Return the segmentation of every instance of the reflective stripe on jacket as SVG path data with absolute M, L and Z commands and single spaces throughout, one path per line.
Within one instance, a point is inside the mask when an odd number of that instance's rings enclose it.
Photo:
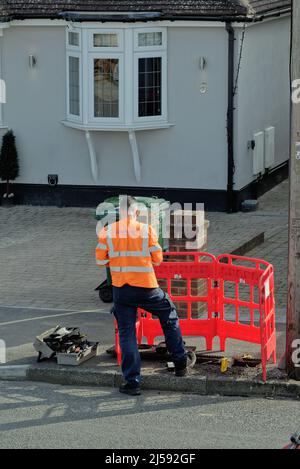
M 120 287 L 126 284 L 134 286 L 148 288 L 157 288 L 158 284 L 154 270 L 153 264 L 160 264 L 163 259 L 162 250 L 158 242 L 157 236 L 153 228 L 149 225 L 143 224 L 131 219 L 126 219 L 110 225 L 102 230 L 100 234 L 96 251 L 96 262 L 99 267 L 109 267 L 111 272 L 113 286 Z

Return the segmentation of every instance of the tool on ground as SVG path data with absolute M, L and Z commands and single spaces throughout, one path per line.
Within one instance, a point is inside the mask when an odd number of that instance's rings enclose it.
M 194 368 L 196 364 L 197 360 L 197 357 L 194 351 L 187 351 L 187 368 L 190 369 Z M 167 362 L 167 368 L 170 372 L 175 370 L 175 364 L 172 362 Z
M 222 358 L 221 363 L 221 373 L 226 373 L 228 370 L 230 364 L 230 360 L 227 358 Z
M 260 365 L 261 363 L 261 359 L 255 358 L 254 357 L 250 355 L 245 354 L 241 356 L 237 356 L 233 358 L 233 366 L 236 367 L 236 366 L 241 367 L 247 367 L 254 368 Z
M 77 327 L 68 327 L 56 326 L 56 327 L 37 336 L 33 345 L 38 354 L 38 362 L 40 362 L 57 357 L 59 362 L 64 359 L 64 355 L 69 357 L 64 364 L 80 364 L 83 360 L 86 361 L 91 355 L 95 356 L 96 349 L 98 348 L 98 343 L 89 342 L 86 335 L 81 333 L 80 329 Z
M 174 372 L 175 370 L 175 364 L 172 362 L 167 362 L 167 368 L 169 372 Z

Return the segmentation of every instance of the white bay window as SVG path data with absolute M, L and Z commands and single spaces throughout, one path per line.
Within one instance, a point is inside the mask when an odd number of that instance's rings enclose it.
M 138 28 L 128 25 L 115 29 L 80 24 L 67 30 L 67 123 L 81 124 L 83 128 L 95 130 L 133 129 L 162 127 L 167 126 L 167 35 L 166 28 Z

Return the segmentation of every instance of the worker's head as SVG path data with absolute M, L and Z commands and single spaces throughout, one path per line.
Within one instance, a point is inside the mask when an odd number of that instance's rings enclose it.
M 124 219 L 129 217 L 135 219 L 136 219 L 139 213 L 138 206 L 138 204 L 134 197 L 125 195 L 121 195 L 120 198 L 120 218 Z

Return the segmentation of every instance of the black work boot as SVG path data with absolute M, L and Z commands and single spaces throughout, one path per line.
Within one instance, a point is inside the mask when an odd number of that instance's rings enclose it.
M 121 385 L 119 389 L 120 393 L 126 394 L 132 396 L 139 396 L 141 393 L 140 385 L 137 383 L 128 383 Z
M 196 363 L 197 358 L 195 353 L 193 352 L 188 352 L 186 357 L 183 361 L 174 362 L 175 368 L 175 376 L 178 377 L 183 377 L 187 375 L 189 370 L 189 369 L 193 368 Z

